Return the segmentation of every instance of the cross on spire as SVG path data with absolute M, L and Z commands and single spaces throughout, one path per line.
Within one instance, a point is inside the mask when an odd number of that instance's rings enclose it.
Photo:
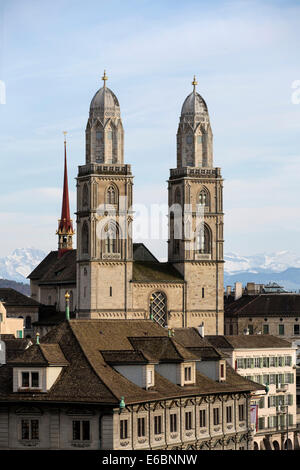
M 104 87 L 106 87 L 106 82 L 108 79 L 107 75 L 106 77 L 106 72 L 104 69 L 104 75 L 103 73 L 102 79 L 104 83 Z
M 196 86 L 198 83 L 196 79 L 196 77 L 194 74 L 193 82 L 192 83 L 193 87 L 193 91 L 196 92 Z

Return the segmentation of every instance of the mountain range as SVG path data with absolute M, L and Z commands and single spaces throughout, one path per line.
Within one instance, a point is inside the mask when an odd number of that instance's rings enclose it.
M 240 281 L 244 285 L 248 282 L 253 282 L 265 284 L 269 282 L 277 282 L 287 290 L 294 291 L 300 289 L 300 257 L 287 250 L 270 253 L 264 253 L 246 256 L 243 256 L 232 252 L 224 255 L 225 262 L 224 285 L 233 285 L 235 281 Z M 46 254 L 43 250 L 32 248 L 17 248 L 10 255 L 0 258 L 0 286 L 3 285 L 4 280 L 16 281 L 25 285 L 25 290 L 27 290 L 28 281 L 27 276 L 40 262 L 44 258 Z

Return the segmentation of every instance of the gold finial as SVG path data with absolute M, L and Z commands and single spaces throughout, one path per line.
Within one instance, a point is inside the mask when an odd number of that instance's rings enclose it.
M 102 79 L 104 83 L 104 88 L 106 86 L 106 82 L 108 79 L 107 75 L 106 77 L 106 72 L 104 69 L 104 74 L 102 78 Z
M 67 131 L 63 131 L 64 136 L 64 140 L 66 143 L 66 139 Z
M 67 291 L 65 294 L 65 298 L 67 302 L 70 298 L 70 295 Z
M 194 92 L 196 90 L 196 86 L 198 83 L 196 80 L 195 74 L 193 80 L 192 84 L 194 88 Z

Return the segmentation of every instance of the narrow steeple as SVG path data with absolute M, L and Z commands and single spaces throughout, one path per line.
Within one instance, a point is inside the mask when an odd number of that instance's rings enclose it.
M 64 136 L 64 175 L 63 194 L 62 205 L 61 218 L 58 224 L 58 229 L 56 233 L 58 236 L 58 257 L 60 257 L 67 251 L 72 249 L 72 238 L 74 234 L 73 226 L 72 221 L 70 217 L 69 196 L 68 185 L 67 166 L 66 143 L 66 136 L 67 132 L 63 132 Z

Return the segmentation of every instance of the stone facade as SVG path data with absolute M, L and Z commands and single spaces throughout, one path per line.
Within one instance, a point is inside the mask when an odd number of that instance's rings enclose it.
M 106 87 L 107 76 L 103 76 L 104 85 L 96 94 L 91 103 L 90 112 L 86 133 L 86 164 L 79 167 L 77 182 L 77 308 L 79 318 L 149 318 L 152 310 L 157 311 L 161 323 L 173 327 L 199 326 L 205 323 L 206 333 L 223 333 L 223 206 L 222 198 L 223 182 L 219 168 L 213 168 L 212 137 L 207 106 L 195 89 L 195 79 L 193 92 L 187 97 L 182 108 L 177 139 L 177 169 L 171 171 L 169 182 L 170 232 L 168 263 L 177 270 L 182 279 L 177 282 L 168 278 L 154 281 L 151 277 L 143 282 L 136 282 L 133 266 L 132 231 L 133 214 L 131 210 L 133 198 L 133 178 L 130 165 L 124 164 L 123 147 L 123 129 L 118 100 L 112 91 Z M 194 243 L 191 235 L 182 235 L 178 241 L 174 234 L 174 224 L 179 221 L 172 216 L 172 206 L 179 203 L 184 234 L 186 229 L 185 219 L 190 219 L 190 231 L 195 234 Z M 203 230 L 198 227 L 198 209 L 204 211 Z M 109 142 L 113 142 L 114 147 L 109 147 Z

